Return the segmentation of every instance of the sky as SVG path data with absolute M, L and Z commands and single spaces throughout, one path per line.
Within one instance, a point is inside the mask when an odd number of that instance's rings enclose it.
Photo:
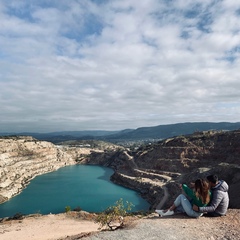
M 240 122 L 240 1 L 232 0 L 71 0 L 1 0 L 0 5 L 0 132 L 44 132 L 94 130 L 116 130 L 188 122 Z

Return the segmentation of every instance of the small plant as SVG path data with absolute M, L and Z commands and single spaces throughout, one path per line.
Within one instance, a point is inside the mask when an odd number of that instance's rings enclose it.
M 82 210 L 78 205 L 77 207 L 73 209 L 73 211 L 80 212 Z
M 127 201 L 126 202 L 126 206 L 125 206 L 122 198 L 116 202 L 114 206 L 111 206 L 109 207 L 97 216 L 96 222 L 100 224 L 100 228 L 102 228 L 105 226 L 106 226 L 111 230 L 115 230 L 118 228 L 119 228 L 123 227 L 124 223 L 124 218 L 127 214 L 129 210 L 130 211 L 134 205 L 131 203 Z
M 15 214 L 11 219 L 16 220 L 22 220 L 24 217 L 25 216 L 21 213 L 19 212 Z
M 66 214 L 67 212 L 71 211 L 71 207 L 70 206 L 66 206 L 65 209 Z

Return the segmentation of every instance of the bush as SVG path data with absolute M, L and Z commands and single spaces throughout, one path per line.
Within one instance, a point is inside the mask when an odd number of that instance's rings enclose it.
M 131 203 L 127 201 L 126 202 L 126 206 L 124 205 L 123 200 L 122 198 L 116 202 L 114 206 L 111 206 L 109 207 L 97 216 L 96 222 L 99 223 L 101 228 L 105 226 L 107 226 L 110 230 L 114 230 L 116 229 L 124 226 L 124 218 L 132 208 L 134 205 Z
M 73 211 L 80 212 L 82 210 L 78 205 L 77 207 L 73 209 Z
M 16 220 L 22 220 L 24 217 L 25 216 L 21 213 L 19 212 L 15 214 L 11 219 Z
M 65 212 L 67 212 L 71 211 L 71 207 L 70 206 L 66 206 L 65 208 Z

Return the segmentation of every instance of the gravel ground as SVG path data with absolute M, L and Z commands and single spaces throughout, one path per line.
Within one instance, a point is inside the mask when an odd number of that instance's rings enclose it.
M 190 218 L 184 215 L 180 214 L 172 216 L 164 217 L 158 217 L 155 213 L 143 219 L 135 221 L 128 226 L 128 227 L 121 230 L 113 231 L 108 231 L 102 232 L 86 237 L 80 238 L 86 240 L 132 240 L 146 240 L 144 239 L 153 240 L 187 240 L 231 240 L 240 240 L 240 210 L 235 210 L 231 209 L 227 216 L 215 218 L 211 218 L 203 217 L 196 219 Z
M 193 218 L 190 218 L 183 214 L 179 214 L 161 218 L 155 212 L 143 218 L 139 216 L 125 218 L 125 228 L 114 231 L 98 231 L 99 225 L 94 222 L 95 215 L 84 212 L 73 212 L 55 215 L 33 216 L 29 216 L 21 220 L 2 221 L 0 224 L 0 240 L 7 240 L 75 240 L 79 239 L 88 240 L 153 240 L 171 240 L 175 239 L 180 240 L 240 240 L 240 209 L 229 209 L 227 216 L 215 218 L 202 217 L 197 219 Z

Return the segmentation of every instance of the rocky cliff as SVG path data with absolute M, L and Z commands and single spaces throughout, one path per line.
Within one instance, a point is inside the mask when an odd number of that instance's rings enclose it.
M 18 137 L 0 138 L 0 203 L 19 193 L 30 180 L 37 175 L 56 170 L 61 167 L 68 165 L 77 163 L 82 164 L 93 164 L 105 166 L 113 168 L 115 172 L 111 179 L 113 182 L 135 190 L 139 191 L 143 197 L 147 199 L 153 208 L 167 207 L 180 191 L 178 183 L 188 183 L 199 177 L 205 177 L 210 174 L 214 173 L 218 174 L 220 178 L 226 180 L 230 187 L 229 191 L 231 208 L 240 208 L 240 194 L 239 190 L 240 186 L 240 131 L 219 132 L 207 131 L 193 134 L 166 139 L 153 144 L 143 145 L 136 151 L 131 151 L 125 148 L 106 144 L 98 146 L 88 146 L 86 149 L 77 142 L 69 142 L 60 146 L 56 146 L 48 142 L 38 141 L 30 137 Z
M 26 185 L 33 178 L 38 175 L 57 170 L 61 167 L 68 165 L 75 164 L 75 161 L 73 157 L 51 143 L 42 141 L 38 141 L 30 137 L 1 137 L 0 140 L 0 203 L 6 200 L 19 193 Z
M 106 151 L 115 151 L 122 147 L 100 141 L 68 141 L 63 144 L 55 145 L 49 142 L 43 141 L 39 141 L 31 137 L 23 136 L 10 136 L 8 137 L 0 137 L 0 203 L 4 202 L 22 191 L 22 190 L 29 182 L 32 179 L 36 176 L 49 172 L 54 171 L 62 167 L 79 163 L 83 164 L 87 164 L 87 157 L 92 154 L 95 155 L 101 154 Z
M 159 207 L 166 207 L 180 192 L 178 185 L 180 183 L 188 183 L 199 177 L 203 178 L 210 174 L 216 173 L 229 184 L 230 208 L 240 208 L 240 194 L 239 190 L 240 186 L 240 131 L 219 132 L 211 131 L 205 132 L 200 132 L 190 135 L 177 137 L 163 140 L 153 144 L 148 145 L 144 145 L 134 152 L 125 150 L 121 150 L 96 154 L 91 154 L 88 158 L 88 163 L 105 165 L 115 169 L 115 174 L 111 177 L 114 182 L 139 191 L 151 204 L 152 208 Z

